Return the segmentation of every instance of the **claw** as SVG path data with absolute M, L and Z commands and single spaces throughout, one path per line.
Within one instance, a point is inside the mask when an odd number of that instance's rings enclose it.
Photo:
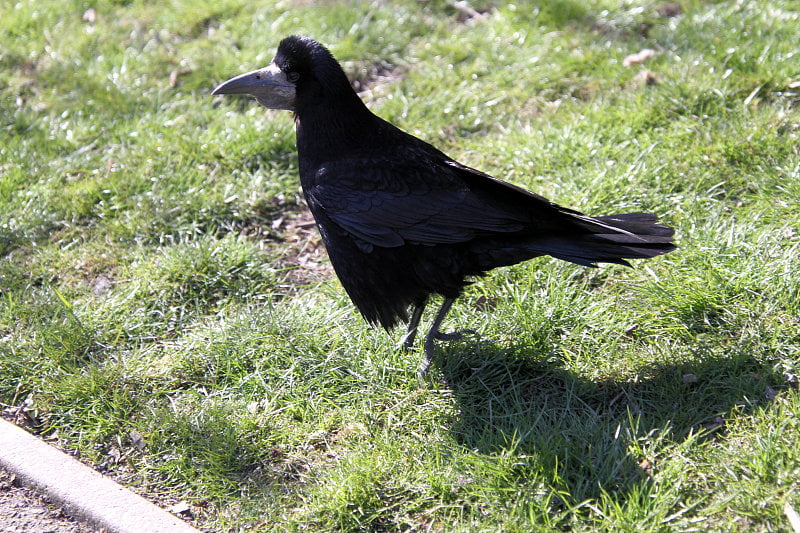
M 399 346 L 409 349 L 413 346 L 418 329 L 419 323 L 427 302 L 427 298 L 417 303 L 415 307 L 406 332 L 401 339 Z
M 439 331 L 441 325 L 448 312 L 455 300 L 454 298 L 446 298 L 438 311 L 425 338 L 424 350 L 424 354 L 418 370 L 418 376 L 421 378 L 426 374 L 430 367 L 435 355 L 435 340 L 453 341 L 461 340 L 465 334 L 473 335 L 477 333 L 473 330 L 467 329 L 459 331 L 447 332 L 447 333 Z M 427 299 L 417 303 L 411 318 L 406 332 L 402 338 L 399 345 L 407 349 L 412 348 L 418 329 L 419 323 L 427 302 Z
M 438 331 L 434 334 L 435 339 L 439 340 L 450 341 L 458 341 L 462 340 L 465 335 L 474 335 L 478 333 L 474 330 L 470 329 L 465 329 L 463 330 L 448 332 L 447 333 Z
M 420 377 L 424 376 L 432 363 L 435 353 L 435 349 L 434 340 L 439 339 L 450 334 L 444 334 L 439 331 L 441 324 L 455 299 L 446 297 L 436 316 L 426 337 L 425 344 L 425 353 L 419 369 L 419 373 Z

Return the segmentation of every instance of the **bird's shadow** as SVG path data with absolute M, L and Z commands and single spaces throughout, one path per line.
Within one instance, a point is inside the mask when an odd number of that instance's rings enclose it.
M 593 380 L 567 368 L 565 361 L 554 352 L 544 356 L 540 349 L 522 347 L 503 349 L 485 341 L 457 348 L 453 346 L 438 357 L 437 366 L 455 397 L 456 409 L 451 430 L 455 440 L 469 450 L 488 455 L 516 455 L 520 483 L 543 480 L 564 499 L 563 505 L 573 505 L 605 494 L 623 501 L 636 484 L 646 483 L 656 467 L 655 451 L 693 439 L 725 439 L 725 420 L 736 410 L 750 410 L 774 400 L 775 393 L 786 386 L 784 379 L 769 362 L 746 353 L 731 354 L 725 357 L 699 356 L 695 360 L 640 369 L 628 377 Z

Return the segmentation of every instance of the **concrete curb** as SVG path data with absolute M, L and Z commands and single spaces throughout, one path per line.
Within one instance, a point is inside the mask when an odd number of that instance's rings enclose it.
M 107 478 L 64 453 L 46 444 L 22 429 L 0 418 L 0 466 L 12 473 L 25 485 L 46 495 L 54 502 L 63 507 L 68 514 L 94 527 L 104 529 L 110 533 L 200 533 L 198 530 L 126 488 Z

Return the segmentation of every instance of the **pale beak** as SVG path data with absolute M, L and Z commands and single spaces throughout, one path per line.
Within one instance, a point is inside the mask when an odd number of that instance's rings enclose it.
M 296 89 L 294 84 L 288 81 L 285 73 L 273 62 L 269 66 L 236 76 L 221 84 L 213 90 L 212 95 L 225 94 L 248 94 L 254 96 L 259 103 L 270 109 L 294 110 L 295 93 Z

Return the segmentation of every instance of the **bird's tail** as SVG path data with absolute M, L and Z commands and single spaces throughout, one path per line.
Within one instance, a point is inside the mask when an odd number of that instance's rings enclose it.
M 674 228 L 657 223 L 658 219 L 655 215 L 643 213 L 629 213 L 616 215 L 592 217 L 580 215 L 576 217 L 577 224 L 586 232 L 579 236 L 571 233 L 570 238 L 561 240 L 555 235 L 552 242 L 547 244 L 548 254 L 557 258 L 586 266 L 594 266 L 600 262 L 628 265 L 626 259 L 648 258 L 667 253 L 677 248 L 673 243 Z

